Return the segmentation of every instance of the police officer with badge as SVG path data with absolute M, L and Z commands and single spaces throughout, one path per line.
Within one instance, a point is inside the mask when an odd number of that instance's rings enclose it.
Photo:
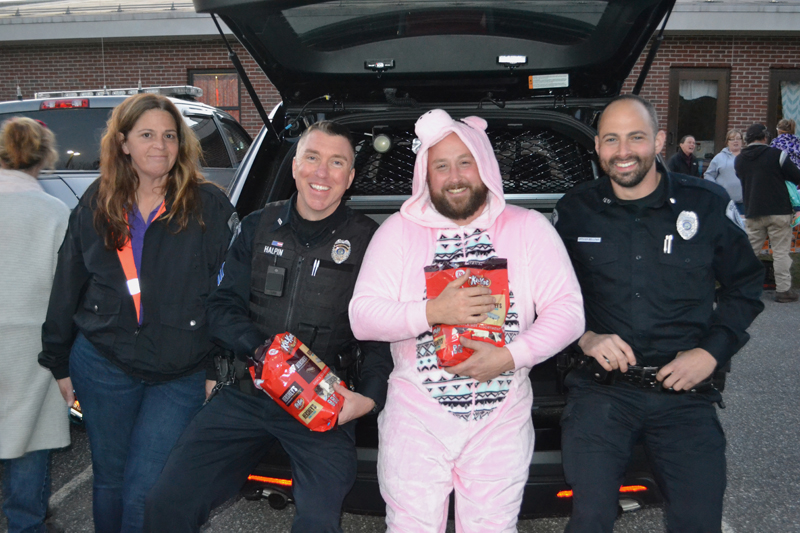
M 746 330 L 765 305 L 760 301 L 764 269 L 753 253 L 734 205 L 722 187 L 702 180 L 668 172 L 655 158 L 664 146 L 665 133 L 659 130 L 655 110 L 649 102 L 630 94 L 611 100 L 599 120 L 595 146 L 605 176 L 572 189 L 557 204 L 553 221 L 569 252 L 583 292 L 587 330 L 576 344 L 583 354 L 565 379 L 569 394 L 562 420 L 562 453 L 565 476 L 573 491 L 573 510 L 566 532 L 611 532 L 617 513 L 620 487 L 635 443 L 642 440 L 652 461 L 656 480 L 665 498 L 668 532 L 720 532 L 723 496 L 726 483 L 725 438 L 713 404 L 722 400 L 711 379 L 749 339 Z
M 378 225 L 369 218 L 346 207 L 342 198 L 355 176 L 353 140 L 348 130 L 335 122 L 323 121 L 310 126 L 299 139 L 291 168 L 298 192 L 289 200 L 270 204 L 244 218 L 219 274 L 217 290 L 209 297 L 207 309 L 211 335 L 216 341 L 236 354 L 236 383 L 222 388 L 213 399 L 198 413 L 173 450 L 159 480 L 147 499 L 145 531 L 195 532 L 207 520 L 210 510 L 234 495 L 277 439 L 291 458 L 296 512 L 292 532 L 340 532 L 341 503 L 355 480 L 356 466 L 354 419 L 382 409 L 392 362 L 387 343 L 359 342 L 363 357 L 356 392 L 337 386 L 344 400 L 336 429 L 313 433 L 254 385 L 243 364 L 270 336 L 288 331 L 306 345 L 341 377 L 356 342 L 349 324 L 348 306 L 364 253 Z

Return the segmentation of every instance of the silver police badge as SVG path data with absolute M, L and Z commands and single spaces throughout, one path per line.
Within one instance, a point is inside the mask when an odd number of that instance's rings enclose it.
M 692 211 L 682 211 L 677 218 L 677 230 L 680 236 L 685 240 L 689 240 L 696 235 L 698 228 L 698 218 L 696 213 Z
M 334 244 L 331 252 L 331 256 L 333 260 L 336 264 L 340 264 L 347 260 L 350 255 L 351 251 L 351 245 L 348 240 L 338 239 Z

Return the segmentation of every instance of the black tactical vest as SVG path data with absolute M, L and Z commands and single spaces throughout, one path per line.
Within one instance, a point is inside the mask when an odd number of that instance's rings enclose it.
M 288 200 L 268 205 L 263 211 L 254 238 L 251 276 L 250 317 L 265 338 L 287 331 L 292 333 L 328 365 L 336 369 L 336 356 L 353 337 L 348 316 L 348 307 L 363 257 L 369 242 L 378 225 L 367 217 L 348 208 L 344 222 L 334 228 L 316 244 L 309 246 L 299 242 L 288 221 L 280 218 L 286 217 Z

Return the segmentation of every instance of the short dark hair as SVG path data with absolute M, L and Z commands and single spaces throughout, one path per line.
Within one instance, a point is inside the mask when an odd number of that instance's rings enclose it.
M 695 138 L 694 135 L 689 134 L 682 136 L 679 142 L 680 145 L 684 144 L 689 137 L 693 138 L 693 139 Z
M 768 140 L 769 132 L 767 127 L 760 123 L 755 123 L 749 127 L 746 131 L 745 138 L 745 142 L 749 144 L 756 141 Z
M 298 144 L 314 131 L 319 131 L 331 136 L 340 136 L 346 138 L 355 156 L 355 142 L 351 132 L 347 127 L 334 121 L 324 120 L 315 123 L 308 127 L 300 136 L 298 140 Z
M 655 134 L 659 131 L 658 116 L 654 106 L 647 100 L 637 95 L 631 94 L 621 94 L 610 101 L 604 108 L 603 114 L 607 108 L 613 104 L 620 101 L 632 101 L 637 102 L 645 108 L 650 118 L 651 125 L 653 128 L 653 133 Z M 598 125 L 599 127 L 599 120 Z

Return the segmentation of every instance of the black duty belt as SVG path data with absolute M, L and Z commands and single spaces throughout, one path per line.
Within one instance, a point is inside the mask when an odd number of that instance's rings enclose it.
M 613 371 L 614 380 L 631 384 L 639 388 L 647 389 L 651 389 L 662 386 L 660 382 L 655 378 L 661 367 L 649 366 L 629 365 L 626 373 L 618 370 Z
M 629 365 L 627 371 L 623 373 L 619 370 L 615 370 L 608 372 L 605 378 L 599 377 L 597 372 L 592 373 L 595 380 L 601 383 L 610 384 L 617 382 L 627 383 L 641 389 L 651 389 L 673 393 L 694 392 L 706 392 L 714 388 L 713 378 L 713 374 L 705 380 L 696 384 L 693 388 L 688 391 L 676 391 L 671 388 L 663 388 L 662 383 L 655 378 L 662 367 L 649 366 Z M 602 369 L 598 363 L 597 367 Z
M 560 370 L 565 373 L 573 369 L 581 369 L 589 373 L 596 382 L 603 384 L 611 385 L 617 382 L 627 383 L 641 389 L 649 389 L 676 393 L 685 391 L 675 391 L 661 387 L 661 383 L 655 378 L 662 367 L 654 366 L 630 365 L 625 373 L 618 370 L 606 371 L 594 358 L 575 352 L 563 352 L 559 355 L 558 364 Z M 694 392 L 704 392 L 716 388 L 713 374 L 709 378 L 698 384 L 690 391 Z

